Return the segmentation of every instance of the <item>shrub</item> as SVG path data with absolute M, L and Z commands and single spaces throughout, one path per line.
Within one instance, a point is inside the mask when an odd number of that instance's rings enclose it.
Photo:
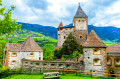
M 2 67 L 0 70 L 0 76 L 3 77 L 7 76 L 9 74 L 10 70 L 10 68 L 3 66 Z

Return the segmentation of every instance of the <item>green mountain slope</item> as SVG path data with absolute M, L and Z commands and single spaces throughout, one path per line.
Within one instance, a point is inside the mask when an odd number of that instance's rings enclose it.
M 0 37 L 1 41 L 0 39 L 0 49 L 1 47 L 0 51 L 1 49 L 0 54 L 0 58 L 2 58 L 2 55 L 3 51 L 2 51 L 5 46 L 5 45 L 7 42 L 14 43 L 21 43 L 25 41 L 25 38 L 26 40 L 28 36 L 31 36 L 38 44 L 43 50 L 44 54 L 42 55 L 44 55 L 44 59 L 47 59 L 45 60 L 49 59 L 49 55 L 50 57 L 54 58 L 52 57 L 53 55 L 54 48 L 57 42 L 57 40 L 50 37 L 45 36 L 39 33 L 31 31 L 27 31 L 27 30 L 23 32 L 18 31 L 14 32 L 14 33 L 7 36 L 4 36 Z

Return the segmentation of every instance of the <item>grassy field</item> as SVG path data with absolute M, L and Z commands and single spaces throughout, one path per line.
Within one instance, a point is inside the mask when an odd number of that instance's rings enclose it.
M 9 76 L 5 78 L 1 78 L 4 79 L 43 79 L 43 75 L 27 75 L 23 74 L 21 75 L 15 75 Z M 97 77 L 93 77 L 87 76 L 89 77 L 85 76 L 77 76 L 74 74 L 70 74 L 68 75 L 60 75 L 60 79 L 109 79 L 107 78 L 103 78 Z M 111 79 L 113 78 L 108 78 Z

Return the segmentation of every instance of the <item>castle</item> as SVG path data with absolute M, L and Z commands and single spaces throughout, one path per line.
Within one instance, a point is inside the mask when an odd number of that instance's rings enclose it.
M 93 29 L 91 31 L 89 35 L 88 32 L 88 16 L 85 14 L 80 5 L 79 5 L 76 13 L 73 19 L 73 26 L 65 27 L 63 26 L 62 21 L 59 25 L 57 29 L 58 30 L 57 33 L 57 44 L 55 48 L 55 50 L 58 50 L 62 45 L 66 39 L 66 38 L 70 33 L 71 31 L 76 40 L 78 44 L 82 45 L 83 47 L 83 55 L 81 56 L 79 61 L 82 61 L 83 62 L 85 67 L 84 66 L 84 71 L 91 72 L 104 73 L 109 71 L 107 70 L 111 67 L 117 67 L 117 69 L 120 67 L 120 56 L 119 45 L 114 45 L 113 44 L 114 50 L 110 52 L 112 53 L 109 53 L 111 48 L 113 47 L 109 46 L 106 46 L 95 32 Z M 117 49 L 117 55 L 115 52 Z M 107 51 L 106 49 L 107 47 Z M 111 57 L 112 55 L 112 59 Z M 116 65 L 117 63 L 117 66 Z
M 79 58 L 79 62 L 75 61 L 43 61 L 43 51 L 39 45 L 29 36 L 22 44 L 12 43 L 7 43 L 4 50 L 3 63 L 3 65 L 10 67 L 11 69 L 15 69 L 21 67 L 24 69 L 24 68 L 29 69 L 29 67 L 34 69 L 37 68 L 35 69 L 45 68 L 43 67 L 47 68 L 52 69 L 50 68 L 57 69 L 76 69 L 74 68 L 80 69 L 80 62 L 84 63 L 83 64 L 81 68 L 82 69 L 87 72 L 105 73 L 109 71 L 111 68 L 116 73 L 120 73 L 120 70 L 118 70 L 120 67 L 120 45 L 112 45 L 107 47 L 98 36 L 93 29 L 91 31 L 89 35 L 88 32 L 88 16 L 85 14 L 80 5 L 79 5 L 76 13 L 73 19 L 73 26 L 68 27 L 64 27 L 61 21 L 57 29 L 58 31 L 57 43 L 55 49 L 55 50 L 60 48 L 66 39 L 67 35 L 68 36 L 71 31 L 76 40 L 78 44 L 82 45 L 83 47 L 83 55 Z M 102 76 L 98 74 L 96 74 L 99 76 Z

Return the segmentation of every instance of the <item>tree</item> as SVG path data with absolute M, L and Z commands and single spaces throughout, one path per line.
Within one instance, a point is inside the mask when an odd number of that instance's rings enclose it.
M 43 52 L 44 52 L 43 56 L 44 60 L 53 60 L 54 58 L 53 51 L 49 50 L 50 49 L 43 48 Z
M 6 10 L 5 7 L 2 7 L 2 0 L 0 0 L 0 6 L 3 8 L 0 8 L 0 35 L 7 34 L 8 34 L 16 30 L 20 29 L 21 25 L 20 23 L 19 26 L 15 19 L 13 19 L 11 18 L 12 12 L 15 8 L 15 7 L 13 4 L 10 9 Z
M 64 42 L 61 49 L 65 55 L 68 55 L 73 54 L 73 53 L 75 50 L 81 53 L 83 53 L 83 51 L 82 46 L 78 44 L 76 40 L 72 34 L 73 33 L 70 33 Z
M 83 53 L 83 49 L 81 45 L 79 45 L 72 34 L 73 33 L 70 33 L 64 42 L 62 46 L 59 50 L 55 51 L 54 52 L 54 56 L 58 57 L 56 58 L 64 57 L 65 56 L 65 59 L 67 57 L 68 58 L 72 58 L 73 57 L 73 53 L 74 51 L 78 51 L 78 53 L 82 54 Z M 74 57 L 80 56 L 78 55 Z M 61 55 L 65 55 L 63 56 Z
M 82 54 L 77 51 L 74 51 L 73 53 L 73 57 L 76 57 L 77 59 L 78 62 L 78 59 L 81 55 Z

